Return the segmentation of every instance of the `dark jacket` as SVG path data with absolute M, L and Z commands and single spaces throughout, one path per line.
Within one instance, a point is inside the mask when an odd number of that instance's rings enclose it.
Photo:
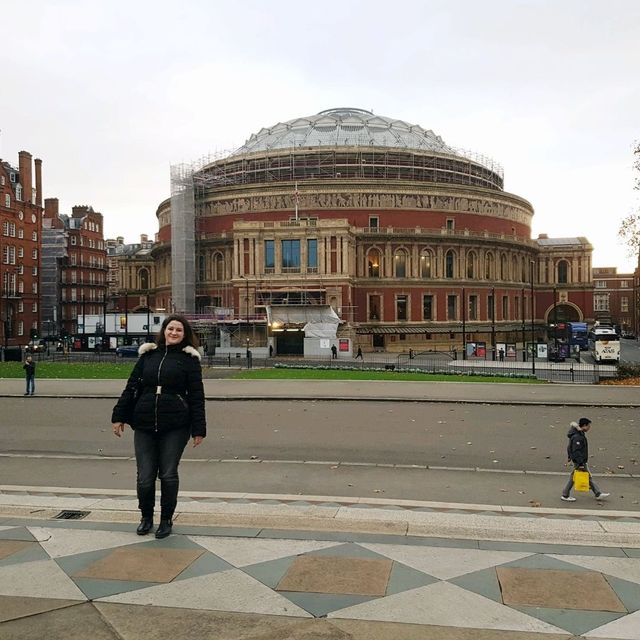
M 35 362 L 32 361 L 31 363 L 24 362 L 23 368 L 27 377 L 32 377 L 35 375 L 35 371 L 36 367 Z
M 160 432 L 180 428 L 188 428 L 192 436 L 206 436 L 205 403 L 199 352 L 192 347 L 170 346 L 159 347 L 153 343 L 144 343 L 139 350 L 140 356 L 121 396 L 113 410 L 112 423 L 125 422 L 133 428 Z
M 586 465 L 588 461 L 588 441 L 586 435 L 586 433 L 581 430 L 576 423 L 572 423 L 567 434 L 569 441 L 567 448 L 567 452 L 568 458 L 574 465 L 579 466 Z

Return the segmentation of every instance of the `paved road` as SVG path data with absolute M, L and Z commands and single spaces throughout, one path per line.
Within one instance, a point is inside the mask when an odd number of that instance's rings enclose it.
M 398 402 L 237 401 L 233 402 L 209 401 L 207 407 L 210 435 L 199 449 L 188 448 L 183 467 L 184 487 L 193 490 L 317 494 L 324 495 L 373 495 L 377 489 L 387 497 L 486 503 L 504 502 L 507 492 L 510 504 L 526 504 L 531 498 L 555 501 L 565 478 L 564 455 L 566 424 L 580 416 L 570 407 Z M 133 485 L 132 440 L 130 432 L 120 441 L 112 436 L 108 420 L 113 401 L 109 399 L 4 398 L 3 403 L 3 427 L 0 433 L 0 484 L 16 484 L 129 488 Z M 627 475 L 640 472 L 640 440 L 634 408 L 593 408 L 586 413 L 595 422 L 591 437 L 593 471 L 610 475 L 601 483 L 624 497 L 624 508 L 639 509 L 640 483 Z M 410 470 L 409 464 L 424 468 Z

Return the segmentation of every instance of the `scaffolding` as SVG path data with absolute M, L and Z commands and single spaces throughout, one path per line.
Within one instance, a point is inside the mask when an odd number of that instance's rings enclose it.
M 53 227 L 50 219 L 44 217 L 41 238 L 40 284 L 41 290 L 40 300 L 42 325 L 44 329 L 44 337 L 58 335 L 61 319 L 59 315 L 60 285 L 60 264 L 63 258 L 67 257 L 67 245 L 66 232 L 62 229 Z

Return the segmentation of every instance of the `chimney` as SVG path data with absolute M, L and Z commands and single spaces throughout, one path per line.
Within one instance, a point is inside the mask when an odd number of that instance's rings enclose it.
M 35 202 L 36 206 L 42 207 L 42 160 L 38 158 L 34 158 L 35 170 L 35 187 L 36 191 Z
M 44 202 L 45 205 L 44 216 L 51 219 L 56 220 L 59 215 L 59 202 L 58 198 L 47 198 Z
M 27 202 L 32 202 L 32 163 L 31 159 L 32 157 L 30 153 L 26 151 L 19 151 L 19 168 L 20 180 L 23 190 L 23 200 Z

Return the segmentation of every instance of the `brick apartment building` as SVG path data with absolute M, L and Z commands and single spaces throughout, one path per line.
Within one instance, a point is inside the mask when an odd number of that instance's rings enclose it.
M 34 158 L 26 151 L 19 151 L 18 167 L 0 159 L 0 277 L 1 297 L 0 301 L 2 322 L 0 327 L 1 347 L 23 346 L 40 333 L 39 283 L 40 249 L 42 221 L 42 160 Z
M 75 336 L 81 339 L 83 332 L 85 315 L 104 314 L 107 288 L 107 263 L 102 214 L 85 205 L 73 207 L 71 215 L 60 214 L 58 199 L 53 198 L 45 200 L 45 225 L 47 229 L 46 249 L 44 258 L 52 274 L 44 285 L 46 297 L 55 301 L 45 307 L 46 322 L 52 326 L 52 334 Z
M 601 267 L 592 269 L 592 274 L 594 286 L 594 319 L 603 322 L 608 322 L 620 327 L 622 332 L 636 333 L 638 324 L 635 300 L 634 273 L 617 273 L 617 267 Z

